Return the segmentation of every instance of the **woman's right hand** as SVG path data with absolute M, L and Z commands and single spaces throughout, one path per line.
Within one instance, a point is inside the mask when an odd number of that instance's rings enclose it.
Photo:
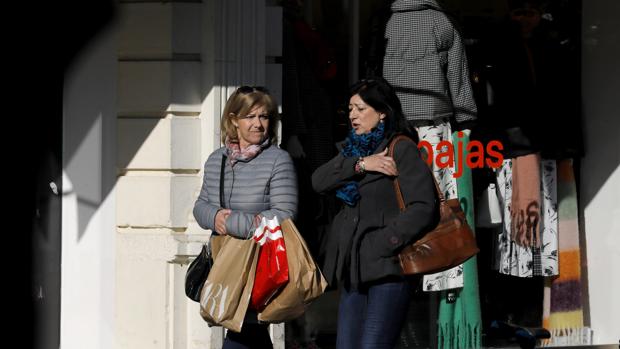
M 387 148 L 380 153 L 374 154 L 369 156 L 363 157 L 364 165 L 366 171 L 373 171 L 383 173 L 389 176 L 398 176 L 398 171 L 395 162 L 393 158 L 387 155 L 388 150 Z
M 227 235 L 226 226 L 226 221 L 228 217 L 229 217 L 231 213 L 231 209 L 222 209 L 217 212 L 215 219 L 215 229 L 218 234 L 223 235 Z

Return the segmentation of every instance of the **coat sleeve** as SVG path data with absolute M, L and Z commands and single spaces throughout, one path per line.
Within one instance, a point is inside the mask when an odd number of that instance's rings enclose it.
M 217 213 L 221 208 L 218 203 L 213 203 L 209 201 L 209 197 L 207 173 L 207 169 L 210 162 L 215 160 L 212 155 L 205 163 L 202 187 L 193 209 L 193 214 L 200 227 L 204 229 L 214 230 L 215 224 L 215 217 Z
M 326 163 L 317 168 L 312 175 L 312 184 L 315 191 L 319 193 L 326 193 L 343 185 L 354 178 L 353 177 L 357 175 L 355 172 L 355 164 L 358 158 L 349 157 L 345 157 L 341 154 L 339 154 Z
M 421 158 L 415 143 L 407 141 L 400 141 L 395 148 L 395 159 L 399 173 L 398 177 L 405 204 L 406 210 L 399 213 L 396 218 L 383 228 L 369 233 L 365 238 L 381 256 L 393 256 L 406 245 L 418 239 L 438 223 L 438 200 L 431 172 L 427 165 Z
M 258 213 L 259 214 L 271 220 L 276 215 L 280 221 L 290 218 L 295 218 L 297 213 L 298 199 L 297 179 L 292 159 L 287 152 L 282 151 L 282 153 L 275 161 L 269 185 L 269 209 Z M 246 239 L 251 237 L 254 229 L 254 218 L 258 215 L 237 210 L 233 210 L 227 220 L 226 225 L 227 232 L 231 235 L 240 238 Z
M 457 30 L 453 28 L 453 43 L 448 52 L 448 56 L 447 79 L 449 86 L 456 121 L 459 123 L 476 120 L 477 110 L 470 81 L 468 63 L 461 37 Z

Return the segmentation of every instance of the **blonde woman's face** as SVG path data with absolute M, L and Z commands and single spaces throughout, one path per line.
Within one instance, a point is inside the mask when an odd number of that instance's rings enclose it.
M 378 112 L 371 106 L 366 104 L 358 94 L 356 94 L 350 98 L 349 109 L 349 117 L 353 130 L 357 135 L 368 133 L 379 124 L 379 122 L 386 116 L 383 114 Z
M 254 106 L 246 116 L 233 118 L 233 123 L 237 130 L 237 134 L 239 142 L 241 148 L 245 148 L 250 145 L 256 145 L 262 143 L 267 136 L 268 138 L 269 116 L 267 109 L 263 106 Z

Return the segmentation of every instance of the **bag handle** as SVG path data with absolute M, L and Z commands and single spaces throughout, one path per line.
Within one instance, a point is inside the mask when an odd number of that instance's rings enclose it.
M 224 153 L 222 156 L 220 174 L 219 198 L 220 200 L 220 207 L 225 208 L 224 201 L 224 180 L 225 162 L 227 157 Z
M 220 207 L 225 208 L 224 201 L 224 182 L 225 164 L 227 157 L 224 153 L 222 156 L 220 171 L 220 175 L 219 192 Z M 211 246 L 211 239 L 209 238 L 207 242 L 209 251 L 209 254 L 212 255 Z M 218 235 L 214 230 L 213 232 L 217 235 Z
M 393 181 L 394 190 L 396 195 L 399 207 L 401 211 L 405 211 L 406 208 L 399 182 L 398 177 L 395 177 Z M 398 135 L 390 142 L 388 150 L 388 156 L 393 157 L 394 153 L 394 149 L 397 143 L 402 140 L 408 140 L 415 143 L 411 138 L 404 135 Z M 445 200 L 444 196 L 439 187 L 434 175 L 431 173 L 436 190 L 439 196 L 441 202 L 444 202 Z M 430 170 L 432 165 L 429 165 Z

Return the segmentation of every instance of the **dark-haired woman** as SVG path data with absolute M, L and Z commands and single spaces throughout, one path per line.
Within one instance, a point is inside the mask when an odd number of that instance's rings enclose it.
M 340 153 L 315 171 L 312 178 L 314 190 L 321 193 L 335 192 L 336 196 L 344 202 L 343 207 L 334 219 L 328 238 L 328 244 L 323 272 L 330 284 L 340 286 L 341 296 L 339 306 L 337 344 L 338 349 L 357 348 L 370 349 L 393 348 L 403 325 L 415 283 L 410 277 L 403 276 L 396 256 L 404 246 L 416 240 L 436 224 L 438 216 L 438 206 L 432 175 L 427 165 L 421 158 L 416 144 L 412 141 L 399 141 L 391 157 L 386 151 L 390 141 L 399 134 L 409 134 L 399 101 L 393 89 L 383 78 L 363 80 L 353 85 L 350 92 L 349 113 L 351 128 L 349 135 L 339 146 Z M 399 180 L 406 208 L 400 212 L 392 181 L 397 175 Z

